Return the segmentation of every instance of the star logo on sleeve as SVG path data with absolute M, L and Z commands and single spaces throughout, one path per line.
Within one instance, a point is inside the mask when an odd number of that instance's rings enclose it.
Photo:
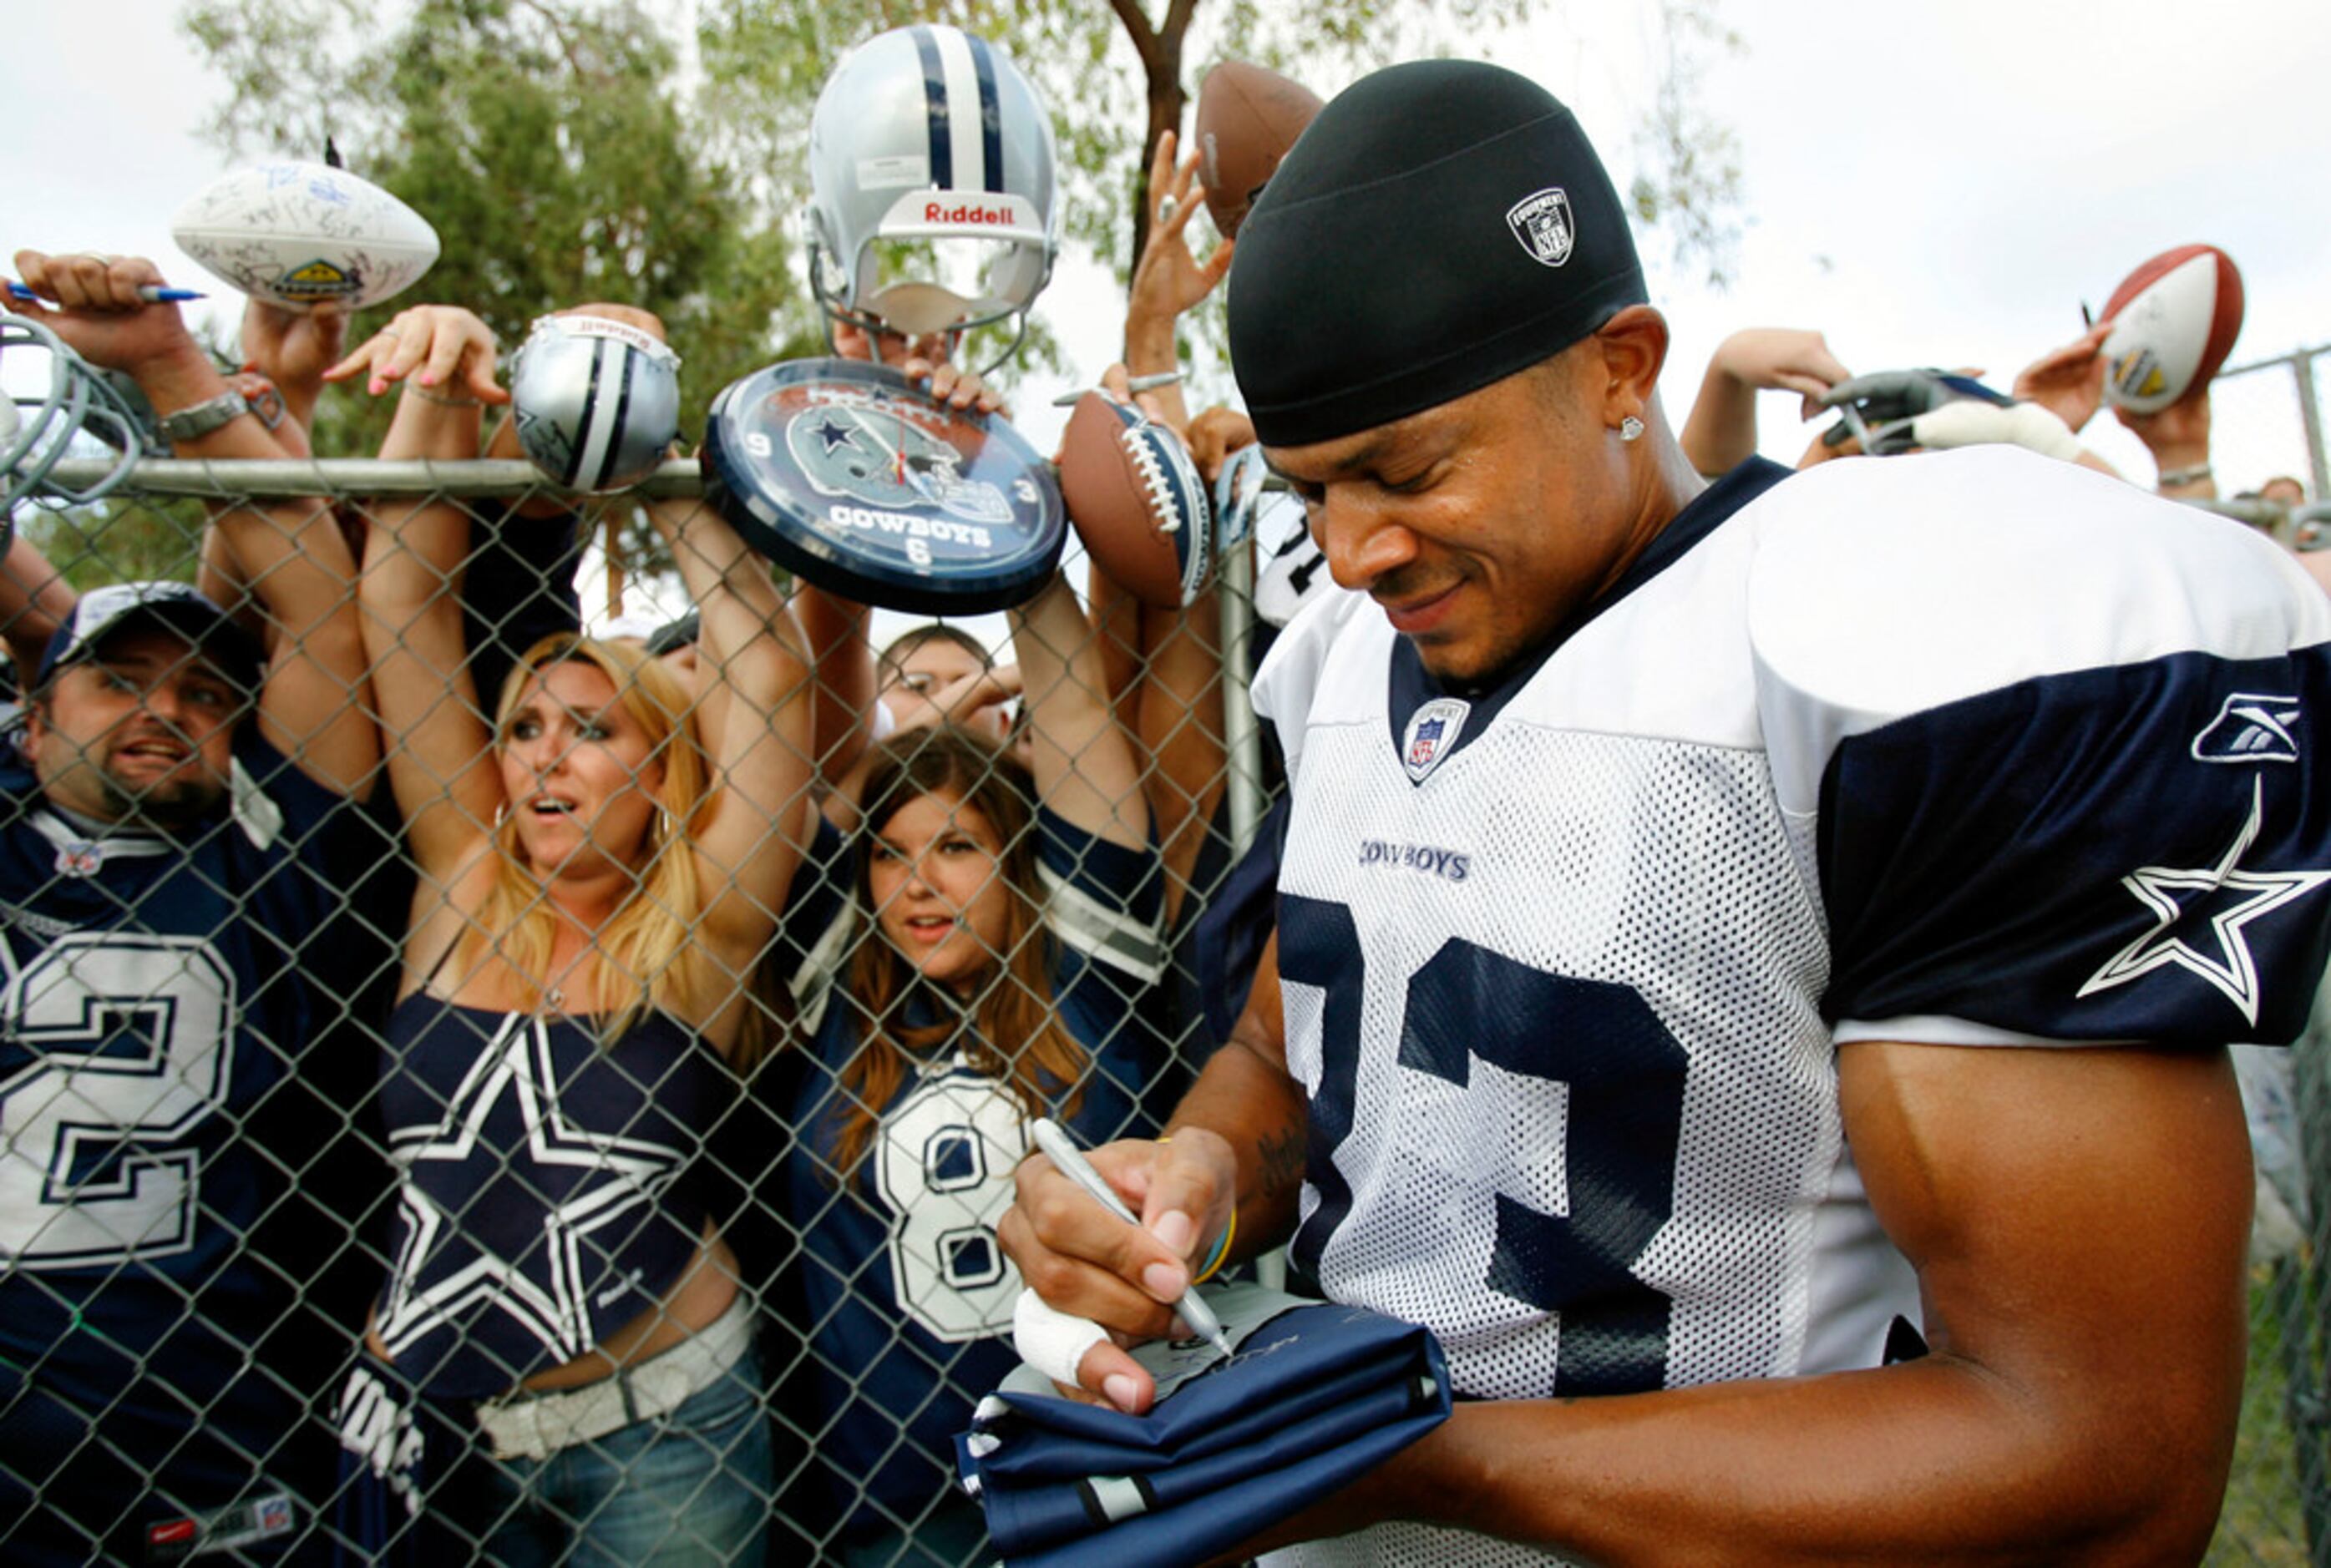
M 2246 822 L 2215 867 L 2187 869 L 2144 867 L 2123 878 L 2123 885 L 2157 917 L 2155 925 L 2114 955 L 2078 992 L 2082 997 L 2119 985 L 2167 965 L 2181 967 L 2215 987 L 2254 1025 L 2260 1003 L 2259 979 L 2245 929 L 2252 921 L 2306 896 L 2331 879 L 2331 870 L 2271 871 L 2242 869 L 2241 862 L 2258 837 L 2262 824 L 2262 781 L 2253 780 L 2253 805 Z

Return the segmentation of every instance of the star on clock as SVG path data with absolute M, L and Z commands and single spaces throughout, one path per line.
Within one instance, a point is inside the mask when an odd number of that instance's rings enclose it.
M 2142 868 L 2123 878 L 2123 885 L 2156 916 L 2156 924 L 2118 952 L 2088 980 L 2077 994 L 2083 997 L 2128 982 L 2169 965 L 2183 968 L 2212 985 L 2240 1010 L 2247 1022 L 2256 1024 L 2260 999 L 2258 974 L 2244 929 L 2251 921 L 2311 893 L 2331 879 L 2331 870 L 2265 871 L 2241 869 L 2241 860 L 2258 837 L 2262 822 L 2262 781 L 2253 779 L 2253 805 L 2245 823 L 2215 867 L 2183 870 L 2162 867 Z M 2196 927 L 2205 914 L 2208 940 L 2196 944 L 2203 932 Z
M 839 448 L 845 446 L 856 447 L 856 432 L 852 427 L 840 423 L 829 414 L 810 432 L 822 442 L 822 454 L 829 455 Z

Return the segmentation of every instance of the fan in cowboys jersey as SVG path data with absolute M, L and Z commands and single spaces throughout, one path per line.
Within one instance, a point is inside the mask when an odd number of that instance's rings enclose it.
M 273 1557 L 308 1538 L 311 1462 L 329 1466 L 329 1441 L 300 1434 L 311 1380 L 301 1353 L 317 1339 L 283 1259 L 252 1250 L 256 1229 L 281 1221 L 303 1164 L 270 1136 L 287 1122 L 300 1057 L 333 1021 L 309 965 L 336 903 L 325 824 L 377 761 L 377 738 L 355 692 L 364 670 L 348 593 L 353 563 L 328 511 L 310 501 L 224 509 L 214 526 L 274 622 L 294 631 L 262 678 L 257 649 L 220 609 L 182 583 L 114 584 L 85 594 L 52 638 L 0 775 L 0 1560 L 32 1563 L 163 1560 L 224 1550 Z M 226 392 L 171 305 L 146 305 L 135 290 L 160 280 L 148 262 L 24 254 L 17 260 L 44 321 L 91 362 L 128 370 L 165 417 Z M 234 416 L 177 440 L 180 456 L 281 457 L 258 420 Z
M 2006 448 L 1832 464 L 1799 477 L 1755 461 L 1705 488 L 1678 451 L 1654 396 L 1666 345 L 1608 179 L 1566 110 L 1525 80 L 1485 65 L 1434 62 L 1380 72 L 1330 105 L 1283 165 L 1242 233 L 1230 297 L 1234 363 L 1264 446 L 1301 495 L 1343 594 L 1308 609 L 1274 648 L 1255 694 L 1286 745 L 1292 794 L 1275 941 L 1245 1019 L 1174 1116 L 1170 1145 L 1119 1144 L 1095 1155 L 1146 1220 L 1131 1232 L 1032 1160 L 1002 1232 L 1024 1274 L 1061 1307 L 1147 1335 L 1236 1208 L 1236 1256 L 1285 1240 L 1328 1294 L 1432 1326 L 1462 1397 L 1451 1421 L 1347 1492 L 1271 1534 L 1296 1562 L 2194 1561 L 2212 1532 L 2230 1456 L 2242 1358 L 2249 1153 L 2222 1041 L 2291 1038 L 2324 965 L 2331 823 L 2311 717 L 2331 696 L 2331 603 L 2269 542 L 2083 470 Z M 1086 1387 L 1140 1409 L 1148 1381 L 1106 1341 L 1079 1368 Z M 1384 263 L 1381 234 L 1430 252 Z

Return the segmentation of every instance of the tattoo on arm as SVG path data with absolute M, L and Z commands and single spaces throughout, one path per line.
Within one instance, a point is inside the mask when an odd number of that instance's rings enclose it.
M 1299 1185 L 1306 1167 L 1306 1137 L 1303 1128 L 1296 1127 L 1266 1136 L 1257 1146 L 1263 1196 L 1274 1200 Z

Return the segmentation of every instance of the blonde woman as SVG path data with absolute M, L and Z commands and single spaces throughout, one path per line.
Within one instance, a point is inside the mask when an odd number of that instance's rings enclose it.
M 368 1341 L 438 1411 L 473 1428 L 483 1481 L 430 1501 L 493 1561 L 719 1562 L 756 1559 L 770 1490 L 766 1426 L 734 1258 L 712 1223 L 692 1165 L 736 1089 L 720 1060 L 735 1048 L 746 1003 L 740 982 L 766 940 L 798 856 L 809 783 L 804 676 L 766 566 L 709 508 L 651 507 L 703 617 L 697 691 L 636 650 L 559 633 L 528 649 L 482 715 L 465 673 L 456 582 L 468 532 L 463 513 L 441 503 L 389 520 L 369 541 L 362 595 L 394 788 L 421 874 L 383 1069 L 382 1106 L 398 1183 L 390 1260 Z M 404 397 L 390 442 L 398 456 L 474 451 L 480 404 L 493 393 L 490 337 L 469 312 L 426 307 L 398 318 L 378 352 L 443 369 Z

